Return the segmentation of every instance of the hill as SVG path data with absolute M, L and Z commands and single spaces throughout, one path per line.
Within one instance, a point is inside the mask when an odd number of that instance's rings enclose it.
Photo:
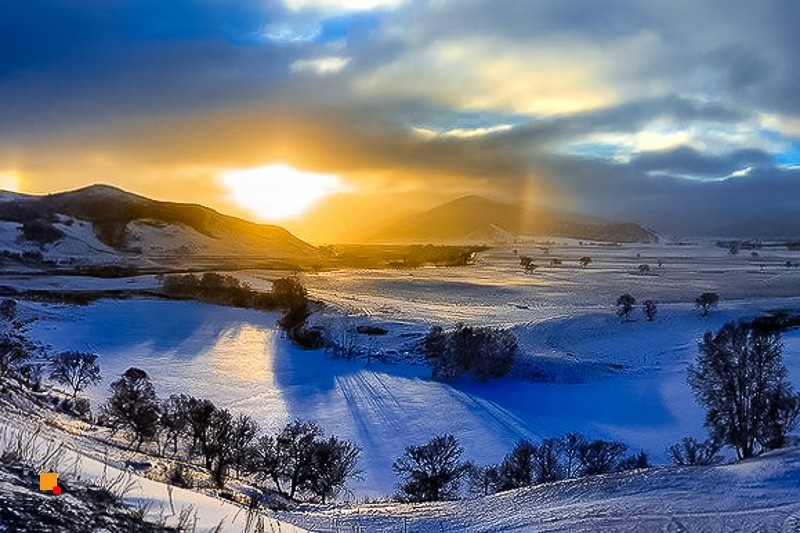
M 220 213 L 201 205 L 156 201 L 105 185 L 94 185 L 78 190 L 41 196 L 0 193 L 0 253 L 5 261 L 33 265 L 38 261 L 58 266 L 81 265 L 111 265 L 160 266 L 179 263 L 183 267 L 210 265 L 219 266 L 219 261 L 241 264 L 290 264 L 316 255 L 316 249 L 280 227 L 254 223 Z
M 345 516 L 367 530 L 378 530 L 387 523 L 411 531 L 617 531 L 621 532 L 682 531 L 726 532 L 733 531 L 799 531 L 800 524 L 800 448 L 788 448 L 740 463 L 706 467 L 666 467 L 568 480 L 505 492 L 489 496 L 457 501 L 423 504 L 406 504 L 392 503 L 366 504 L 356 508 L 321 511 L 306 519 L 305 528 L 323 530 L 336 520 L 342 524 Z
M 623 242 L 654 242 L 658 240 L 654 233 L 637 224 L 628 222 L 614 222 L 548 209 L 531 210 L 521 206 L 502 203 L 476 196 L 468 196 L 441 205 L 427 211 L 413 214 L 389 224 L 370 237 L 372 242 L 463 243 L 509 243 L 523 237 L 542 236 L 564 237 L 585 240 Z

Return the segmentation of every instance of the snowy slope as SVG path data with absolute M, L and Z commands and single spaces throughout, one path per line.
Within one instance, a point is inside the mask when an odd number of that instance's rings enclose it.
M 209 531 L 222 524 L 220 531 L 227 532 L 243 531 L 247 522 L 247 510 L 231 503 L 196 492 L 156 482 L 114 465 L 114 453 L 97 445 L 92 448 L 86 441 L 54 428 L 55 424 L 48 421 L 53 415 L 26 405 L 22 407 L 13 405 L 4 399 L 0 403 L 0 451 L 21 438 L 26 444 L 26 452 L 36 461 L 52 455 L 58 459 L 39 465 L 47 471 L 57 471 L 68 480 L 96 486 L 111 486 L 111 481 L 120 480 L 113 488 L 121 490 L 123 503 L 134 508 L 148 508 L 145 518 L 152 522 L 164 520 L 167 526 L 176 526 L 182 512 L 190 512 L 197 531 Z M 263 515 L 267 530 L 284 532 L 303 531 L 291 525 Z M 59 497 L 70 498 L 69 491 Z M 60 453 L 51 454 L 60 447 Z
M 432 504 L 377 504 L 330 510 L 303 517 L 305 528 L 325 530 L 335 523 L 357 525 L 367 531 L 463 531 L 480 532 L 509 531 L 561 531 L 680 532 L 695 531 L 712 532 L 797 531 L 800 527 L 800 449 L 792 448 L 775 452 L 743 463 L 712 467 L 671 467 L 563 481 L 470 500 Z M 387 517 L 392 518 L 386 530 Z
M 315 257 L 315 249 L 278 226 L 254 223 L 222 214 L 200 205 L 156 201 L 104 185 L 95 185 L 79 190 L 42 196 L 3 194 L 0 212 L 0 250 L 13 253 L 32 252 L 41 253 L 46 265 L 79 266 L 102 264 L 148 266 L 168 264 L 188 268 L 192 260 L 208 265 L 218 265 L 222 262 L 250 264 L 283 263 Z M 29 257 L 24 263 L 28 267 L 35 266 Z

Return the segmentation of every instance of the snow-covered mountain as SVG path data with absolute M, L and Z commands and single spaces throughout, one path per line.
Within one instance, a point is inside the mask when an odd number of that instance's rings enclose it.
M 0 259 L 7 263 L 68 265 L 116 265 L 155 266 L 180 262 L 182 267 L 197 264 L 217 264 L 221 260 L 242 264 L 291 263 L 315 256 L 315 248 L 278 226 L 258 224 L 222 214 L 199 205 L 156 201 L 105 185 L 95 185 L 78 190 L 43 196 L 32 196 L 0 191 Z

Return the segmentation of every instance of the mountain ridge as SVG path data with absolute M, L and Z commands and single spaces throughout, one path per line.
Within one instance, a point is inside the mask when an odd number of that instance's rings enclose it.
M 224 214 L 203 205 L 155 200 L 106 184 L 95 184 L 79 189 L 43 195 L 24 195 L 1 192 L 2 206 L 0 221 L 4 226 L 0 236 L 0 246 L 9 251 L 34 250 L 57 261 L 101 263 L 115 263 L 136 261 L 157 262 L 172 258 L 222 257 L 251 259 L 257 256 L 282 261 L 292 261 L 317 255 L 316 248 L 298 238 L 280 226 L 260 224 Z
M 479 196 L 471 195 L 449 201 L 427 210 L 408 215 L 388 224 L 369 237 L 371 242 L 417 242 L 421 243 L 436 242 L 440 243 L 449 242 L 507 242 L 526 237 L 547 236 L 592 240 L 623 242 L 658 242 L 658 235 L 634 222 L 618 222 L 547 208 L 539 208 L 535 211 L 522 206 L 500 202 Z M 491 235 L 497 235 L 498 239 L 492 240 Z M 499 237 L 506 234 L 506 238 Z

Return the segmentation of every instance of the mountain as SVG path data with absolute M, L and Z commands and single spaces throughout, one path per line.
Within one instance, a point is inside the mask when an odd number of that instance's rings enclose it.
M 369 239 L 374 242 L 459 243 L 472 242 L 489 243 L 512 242 L 518 237 L 541 236 L 563 237 L 586 240 L 625 242 L 654 242 L 658 240 L 657 235 L 637 224 L 628 222 L 615 222 L 548 209 L 528 209 L 518 205 L 506 204 L 475 196 L 468 196 L 441 205 L 429 210 L 404 217 L 385 226 Z
M 201 205 L 157 201 L 106 185 L 94 185 L 78 190 L 42 196 L 24 195 L 4 192 L 0 194 L 0 259 L 39 259 L 57 265 L 120 265 L 150 266 L 177 265 L 187 267 L 235 263 L 239 265 L 290 263 L 316 256 L 316 249 L 279 226 L 258 224 L 222 214 Z

